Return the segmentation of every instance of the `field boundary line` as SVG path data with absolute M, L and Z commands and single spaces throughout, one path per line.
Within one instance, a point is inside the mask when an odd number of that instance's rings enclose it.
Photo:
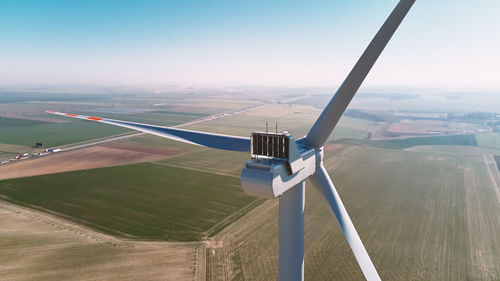
M 266 200 L 263 200 L 258 198 L 253 201 L 245 206 L 243 208 L 227 217 L 221 221 L 204 232 L 204 239 L 208 238 L 213 237 L 237 220 L 245 215 L 256 207 L 263 203 Z
M 496 179 L 498 177 L 495 177 L 494 173 L 491 169 L 491 162 L 495 165 L 496 169 L 497 175 L 499 170 L 496 163 L 495 159 L 493 159 L 493 161 L 488 160 L 488 158 L 486 154 L 483 154 L 483 159 L 486 166 L 489 177 L 492 184 L 492 188 L 493 188 L 496 194 L 498 202 L 500 203 L 500 191 L 499 186 Z
M 19 205 L 15 203 L 8 202 L 0 198 L 0 209 L 2 209 L 10 212 L 36 221 L 40 221 L 48 225 L 64 230 L 73 232 L 77 235 L 91 239 L 99 243 L 110 243 L 116 246 L 132 246 L 146 243 L 161 244 L 173 246 L 203 246 L 203 241 L 183 242 L 179 242 L 155 240 L 137 240 L 124 238 L 106 234 L 86 226 L 70 221 L 51 212 L 44 211 L 43 209 L 38 209 L 27 206 Z

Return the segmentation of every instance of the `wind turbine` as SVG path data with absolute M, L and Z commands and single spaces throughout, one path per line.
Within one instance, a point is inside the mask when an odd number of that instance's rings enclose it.
M 367 280 L 381 280 L 323 164 L 323 146 L 329 136 L 372 67 L 396 30 L 416 0 L 401 0 L 397 5 L 370 43 L 360 58 L 305 137 L 296 140 L 288 133 L 253 132 L 249 138 L 209 133 L 96 117 L 50 111 L 45 111 L 48 113 L 84 119 L 124 127 L 183 142 L 224 150 L 251 152 L 251 159 L 245 163 L 241 176 L 241 183 L 244 190 L 248 194 L 271 198 L 279 198 L 279 281 L 286 281 L 304 280 L 304 227 L 305 181 L 308 177 L 324 197 L 338 221 L 364 275 Z

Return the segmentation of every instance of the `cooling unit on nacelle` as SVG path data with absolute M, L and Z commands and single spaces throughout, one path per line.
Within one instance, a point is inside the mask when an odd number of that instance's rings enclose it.
M 299 183 L 314 173 L 316 166 L 316 152 L 314 148 L 306 145 L 302 139 L 296 142 L 292 136 L 286 132 L 280 133 L 258 132 L 251 133 L 251 160 L 247 161 L 244 166 L 242 171 L 241 178 L 242 187 L 247 194 L 263 197 L 273 198 L 281 196 L 285 191 Z

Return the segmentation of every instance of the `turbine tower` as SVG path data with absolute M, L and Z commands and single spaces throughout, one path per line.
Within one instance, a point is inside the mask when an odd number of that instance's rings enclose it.
M 305 137 L 296 140 L 288 133 L 253 132 L 249 138 L 209 133 L 103 118 L 50 111 L 45 111 L 48 113 L 84 119 L 123 127 L 148 133 L 167 138 L 198 145 L 219 149 L 235 151 L 246 151 L 251 153 L 251 159 L 244 164 L 241 176 L 241 183 L 245 193 L 263 197 L 279 199 L 279 281 L 299 281 L 304 279 L 304 227 L 305 181 L 309 177 L 313 185 L 322 194 L 338 221 L 361 269 L 367 280 L 381 280 L 323 164 L 323 146 L 329 136 L 372 67 L 396 30 L 416 0 L 401 0 L 397 5 L 370 43 L 360 58 Z

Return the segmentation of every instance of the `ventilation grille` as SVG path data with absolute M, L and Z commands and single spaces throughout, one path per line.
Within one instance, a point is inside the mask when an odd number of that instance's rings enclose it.
M 254 132 L 251 139 L 252 143 L 252 157 L 264 156 L 274 158 L 289 159 L 289 139 L 287 134 L 276 134 L 268 133 Z

